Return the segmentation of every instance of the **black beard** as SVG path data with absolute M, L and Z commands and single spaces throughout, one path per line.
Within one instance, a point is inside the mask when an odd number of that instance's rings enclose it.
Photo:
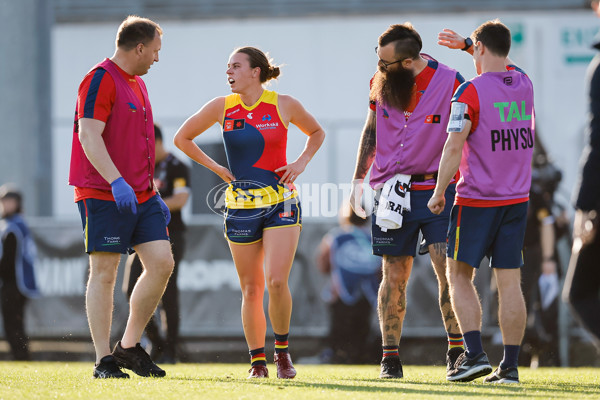
M 373 78 L 370 95 L 372 99 L 382 104 L 405 111 L 410 105 L 412 100 L 415 81 L 415 78 L 412 71 L 399 66 L 393 71 L 387 71 L 380 67 Z

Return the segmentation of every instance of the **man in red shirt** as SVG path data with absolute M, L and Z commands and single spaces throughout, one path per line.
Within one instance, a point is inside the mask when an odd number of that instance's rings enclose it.
M 94 378 L 129 378 L 119 367 L 131 369 L 138 375 L 160 377 L 166 373 L 154 363 L 138 342 L 147 323 L 159 302 L 173 268 L 173 259 L 167 228 L 170 217 L 168 209 L 153 186 L 154 164 L 154 133 L 152 111 L 145 85 L 140 76 L 146 74 L 154 62 L 159 62 L 158 53 L 161 47 L 162 30 L 154 21 L 129 15 L 118 29 L 115 54 L 93 67 L 83 80 L 79 88 L 74 127 L 69 184 L 75 187 L 75 200 L 78 205 L 83 225 L 86 251 L 90 256 L 90 273 L 86 294 L 86 310 L 96 354 Z M 136 251 L 145 268 L 133 291 L 130 303 L 130 313 L 124 334 L 111 353 L 109 342 L 114 288 L 121 254 Z

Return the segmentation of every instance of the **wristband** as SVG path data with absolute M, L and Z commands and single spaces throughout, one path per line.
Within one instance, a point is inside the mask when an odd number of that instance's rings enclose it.
M 465 51 L 467 51 L 473 44 L 472 38 L 468 37 L 464 39 L 465 46 L 460 50 Z

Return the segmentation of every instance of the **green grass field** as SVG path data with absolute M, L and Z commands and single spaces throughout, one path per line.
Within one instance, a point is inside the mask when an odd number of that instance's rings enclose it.
M 471 400 L 520 399 L 600 399 L 600 368 L 580 368 L 562 369 L 558 368 L 520 369 L 521 385 L 484 385 L 481 378 L 469 383 L 449 383 L 445 381 L 445 369 L 441 367 L 415 366 L 409 365 L 404 367 L 405 379 L 392 381 L 377 379 L 379 366 L 313 365 L 297 365 L 298 375 L 295 380 L 282 380 L 271 377 L 260 381 L 246 379 L 248 364 L 181 364 L 166 366 L 167 378 L 142 378 L 133 374 L 130 380 L 96 380 L 92 378 L 92 363 L 66 362 L 0 362 L 0 399 L 142 399 L 179 400 L 199 398 L 208 399 L 341 399 L 467 399 Z M 275 367 L 270 364 L 270 373 L 275 376 Z

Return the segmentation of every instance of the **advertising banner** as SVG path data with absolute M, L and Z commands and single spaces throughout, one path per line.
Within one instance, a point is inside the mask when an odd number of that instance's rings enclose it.
M 240 315 L 241 293 L 235 268 L 220 223 L 189 224 L 186 235 L 187 247 L 185 258 L 179 266 L 178 286 L 180 290 L 181 332 L 183 337 L 195 338 L 220 336 L 243 337 L 242 324 Z M 36 267 L 42 298 L 30 300 L 27 307 L 26 329 L 31 338 L 70 339 L 89 338 L 89 331 L 85 311 L 85 290 L 88 273 L 88 259 L 83 250 L 83 239 L 80 226 L 76 223 L 64 223 L 32 221 L 31 225 L 38 248 Z M 289 283 L 293 298 L 291 329 L 296 336 L 324 336 L 328 330 L 328 308 L 321 295 L 330 279 L 320 273 L 315 264 L 318 246 L 322 238 L 334 224 L 313 222 L 304 224 Z M 416 257 L 408 290 L 408 306 L 403 335 L 431 336 L 444 334 L 437 298 L 437 282 L 427 256 Z M 123 255 L 116 284 L 112 334 L 117 337 L 123 332 L 128 312 L 128 304 L 122 290 L 123 270 L 126 259 Z M 482 268 L 477 280 L 483 282 L 481 293 L 485 309 L 489 303 L 488 287 L 489 277 L 488 268 Z M 265 311 L 268 296 L 265 292 Z

